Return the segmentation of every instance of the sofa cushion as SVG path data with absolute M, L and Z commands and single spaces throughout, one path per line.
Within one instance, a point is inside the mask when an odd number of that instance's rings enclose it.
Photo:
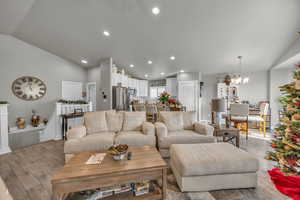
M 145 135 L 141 133 L 143 132 L 135 132 L 137 133 L 131 132 L 119 132 L 121 133 L 117 135 L 115 139 L 115 144 L 126 144 L 130 146 L 155 146 L 156 144 L 156 140 L 155 136 L 151 135 Z
M 166 126 L 169 132 L 170 131 L 174 131 L 183 130 L 184 126 L 183 125 L 183 117 L 182 112 L 160 112 L 160 118 L 162 121 Z
M 213 143 L 211 144 L 188 144 L 190 145 L 178 144 L 172 145 L 170 151 L 171 161 L 173 166 L 178 172 L 182 176 L 195 176 L 208 175 L 227 174 L 246 173 L 257 172 L 259 164 L 257 159 L 249 153 L 242 150 L 228 143 Z
M 74 153 L 84 151 L 92 151 L 103 150 L 107 149 L 114 144 L 114 140 L 115 134 L 114 132 L 103 132 L 100 134 L 96 134 L 88 135 L 84 137 L 76 139 L 72 139 L 65 141 L 64 149 L 64 153 Z
M 118 132 L 121 131 L 123 125 L 124 113 L 125 112 L 106 112 L 106 118 L 108 131 L 114 132 Z
M 122 131 L 141 131 L 142 129 L 143 122 L 147 121 L 146 120 L 146 113 L 144 112 L 124 112 L 124 119 Z
M 194 124 L 196 121 L 196 112 L 192 111 L 190 112 L 182 112 L 183 118 L 183 128 L 186 130 L 193 130 L 194 128 Z
M 106 111 L 98 111 L 94 112 L 88 112 L 84 114 L 84 124 L 86 128 L 87 135 L 104 132 L 106 132 L 108 131 L 107 127 L 106 118 Z
M 184 144 L 203 143 L 211 143 L 215 142 L 215 137 L 211 136 L 204 136 L 197 133 L 193 131 L 189 130 L 180 130 L 182 131 L 177 131 L 169 132 L 167 137 L 159 138 L 158 139 L 159 148 L 168 148 L 173 144 Z

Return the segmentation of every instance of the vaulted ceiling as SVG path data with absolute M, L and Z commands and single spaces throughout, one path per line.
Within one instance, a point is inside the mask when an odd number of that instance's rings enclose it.
M 162 71 L 166 75 L 174 73 L 182 69 L 186 71 L 200 71 L 204 73 L 229 72 L 239 71 L 237 56 L 242 55 L 244 71 L 268 70 L 297 39 L 300 26 L 300 0 L 170 0 L 0 0 L 0 33 L 10 34 L 24 41 L 85 67 L 97 66 L 101 58 L 113 57 L 117 64 L 125 68 L 129 71 L 141 77 L 145 74 L 149 74 L 149 78 L 159 77 Z M 155 5 L 162 11 L 156 16 L 152 14 L 151 10 Z M 104 30 L 110 31 L 110 36 L 106 37 L 102 34 Z M 88 65 L 80 63 L 80 59 L 87 59 Z M 147 64 L 147 60 L 153 60 L 153 65 Z M 170 56 L 176 56 L 175 60 L 169 60 Z M 128 66 L 134 64 L 133 69 Z

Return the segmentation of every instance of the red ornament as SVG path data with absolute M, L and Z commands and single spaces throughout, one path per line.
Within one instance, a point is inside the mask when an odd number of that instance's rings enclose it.
M 273 143 L 271 145 L 272 148 L 277 148 L 277 145 Z
M 296 102 L 295 105 L 300 106 L 300 102 Z
M 296 64 L 295 66 L 300 68 L 300 63 Z
M 294 167 L 297 166 L 297 160 L 293 159 L 288 159 L 287 161 L 289 165 Z
M 292 141 L 296 143 L 300 143 L 300 136 L 299 135 L 295 135 L 297 136 L 292 137 Z
M 278 191 L 282 192 L 281 193 L 290 197 L 294 200 L 300 200 L 300 176 L 286 176 L 282 173 L 280 169 L 276 168 L 273 169 L 268 171 L 269 174 L 271 179 L 276 187 Z

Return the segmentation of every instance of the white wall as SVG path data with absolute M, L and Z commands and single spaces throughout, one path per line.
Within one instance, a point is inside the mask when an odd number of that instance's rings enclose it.
M 245 73 L 242 75 L 250 77 L 250 80 L 248 84 L 243 84 L 239 85 L 239 96 L 241 101 L 246 100 L 247 100 L 252 104 L 259 103 L 257 102 L 263 101 L 267 101 L 268 99 L 268 71 L 260 71 L 256 72 L 253 72 Z
M 202 88 L 202 106 L 201 111 L 202 109 L 202 114 L 201 119 L 204 120 L 210 120 L 211 118 L 211 101 L 212 99 L 217 97 L 217 75 L 215 74 L 208 74 L 206 75 L 202 75 L 202 81 L 204 84 L 204 86 Z
M 10 102 L 9 111 L 9 124 L 13 126 L 17 117 L 25 117 L 29 123 L 32 109 L 36 110 L 42 117 L 49 118 L 54 110 L 55 103 L 61 96 L 61 80 L 86 82 L 87 75 L 87 71 L 78 65 L 74 64 L 43 50 L 19 40 L 11 36 L 0 34 L 0 100 L 5 100 Z M 35 76 L 44 81 L 47 87 L 47 91 L 46 96 L 39 100 L 35 101 L 25 101 L 15 97 L 11 89 L 11 85 L 14 80 L 22 76 Z
M 239 86 L 239 92 L 240 100 L 246 100 L 250 101 L 251 104 L 257 103 L 260 101 L 264 101 L 268 100 L 268 71 L 257 71 L 259 72 L 254 72 L 244 73 L 241 75 L 245 76 L 249 76 L 250 80 L 248 84 L 242 85 Z M 211 118 L 211 111 L 210 107 L 211 99 L 216 98 L 217 96 L 217 87 L 218 79 L 219 79 L 225 75 L 215 74 L 205 74 L 207 75 L 202 75 L 202 80 L 204 83 L 203 89 L 202 108 L 202 119 L 205 120 L 210 120 Z
M 272 124 L 272 128 L 274 128 L 278 123 L 279 116 L 279 112 L 278 111 L 280 110 L 281 106 L 279 102 L 279 99 L 282 95 L 280 91 L 279 86 L 289 83 L 293 81 L 293 74 L 294 68 L 286 68 L 282 69 L 273 69 L 271 70 L 270 83 L 270 104 L 272 111 L 272 116 L 271 120 Z
M 177 80 L 180 81 L 184 81 L 197 80 L 201 81 L 202 77 L 202 73 L 200 72 L 185 72 L 183 73 L 178 73 L 177 76 Z
M 97 104 L 96 109 L 99 110 L 107 110 L 112 109 L 112 85 L 111 81 L 112 69 L 112 58 L 105 58 L 107 59 L 102 59 L 99 66 L 97 67 L 92 68 L 88 69 L 87 74 L 87 82 L 96 82 L 97 86 L 97 92 L 96 90 L 97 100 Z M 104 100 L 102 92 L 104 92 L 107 98 Z

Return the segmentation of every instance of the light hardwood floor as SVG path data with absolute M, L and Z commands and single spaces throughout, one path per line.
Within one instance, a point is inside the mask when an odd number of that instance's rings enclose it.
M 63 141 L 50 141 L 21 149 L 19 149 L 12 153 L 0 156 L 0 175 L 3 179 L 12 195 L 15 200 L 51 200 L 51 188 L 50 179 L 54 172 L 56 170 L 62 167 L 64 163 L 63 146 Z M 289 199 L 276 191 L 267 174 L 267 170 L 272 168 L 272 163 L 263 159 L 266 151 L 270 149 L 268 141 L 251 138 L 247 141 L 243 137 L 241 140 L 241 147 L 257 156 L 260 162 L 260 168 L 258 182 L 258 187 L 255 189 L 229 190 L 225 190 L 210 192 L 211 195 L 217 200 L 254 200 L 258 199 L 273 200 L 284 200 Z

